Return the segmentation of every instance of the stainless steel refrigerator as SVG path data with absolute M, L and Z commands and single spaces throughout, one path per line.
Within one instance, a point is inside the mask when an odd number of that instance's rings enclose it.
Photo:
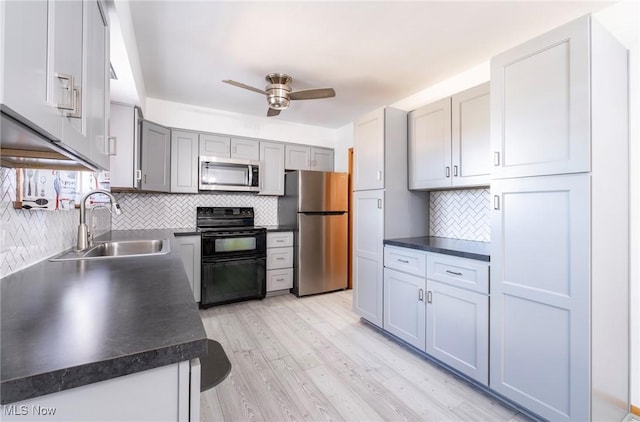
M 308 171 L 296 171 L 285 174 L 285 196 L 278 199 L 278 221 L 280 225 L 292 226 L 294 231 L 294 286 L 292 292 L 298 296 L 302 296 L 338 290 L 347 288 L 348 276 L 348 175 L 343 173 Z

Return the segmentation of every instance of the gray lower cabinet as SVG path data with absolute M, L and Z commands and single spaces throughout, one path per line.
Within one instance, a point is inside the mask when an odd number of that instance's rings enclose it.
M 432 356 L 485 385 L 488 385 L 489 365 L 489 295 L 474 292 L 429 279 L 427 283 L 426 352 Z
M 141 152 L 142 190 L 151 191 L 166 192 L 170 191 L 170 162 L 171 142 L 170 129 L 148 121 L 142 121 L 141 132 Z
M 171 130 L 171 193 L 198 193 L 198 158 L 199 144 L 198 133 L 185 131 Z
M 201 283 L 201 235 L 194 235 L 192 236 L 176 236 L 176 240 L 180 248 L 180 254 L 191 287 L 193 292 L 195 301 L 200 302 L 201 293 L 200 289 Z
M 267 232 L 267 261 L 266 265 L 267 271 L 266 279 L 267 287 L 267 295 L 271 295 L 283 293 L 288 293 L 289 289 L 293 288 L 293 232 Z
M 384 268 L 384 319 L 383 328 L 406 342 L 421 350 L 425 351 L 425 298 L 426 282 L 424 278 L 394 270 L 389 268 Z
M 285 145 L 281 143 L 268 142 L 264 141 L 260 141 L 260 159 L 261 163 L 260 176 L 260 190 L 259 195 L 284 195 L 285 151 Z
M 482 384 L 489 385 L 489 265 L 485 262 L 406 248 L 391 246 L 384 246 L 384 329 L 390 333 Z
M 368 321 L 380 327 L 383 327 L 383 248 L 384 226 L 384 191 L 380 190 L 354 192 L 353 262 L 353 308 L 355 312 Z

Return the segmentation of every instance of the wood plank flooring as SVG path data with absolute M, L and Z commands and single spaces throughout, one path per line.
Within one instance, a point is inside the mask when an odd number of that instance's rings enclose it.
M 365 323 L 352 310 L 352 290 L 303 298 L 287 295 L 215 307 L 200 312 L 208 336 L 222 344 L 233 366 L 230 376 L 216 387 L 201 394 L 201 422 L 236 421 L 530 421 L 526 416 L 504 405 Z

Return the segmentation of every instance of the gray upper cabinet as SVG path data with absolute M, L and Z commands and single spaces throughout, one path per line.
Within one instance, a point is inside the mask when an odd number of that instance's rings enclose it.
M 310 170 L 319 171 L 328 171 L 330 172 L 334 170 L 334 150 L 325 148 L 311 147 L 310 150 Z
M 185 131 L 171 130 L 171 193 L 198 193 L 198 160 L 199 142 L 198 133 Z
M 140 143 L 138 115 L 138 110 L 135 106 L 117 103 L 110 103 L 110 133 L 114 147 L 110 159 L 110 176 L 112 188 L 122 188 L 131 189 L 140 188 L 139 184 L 141 179 L 140 168 Z
M 325 171 L 334 171 L 334 150 L 328 148 L 314 147 L 292 144 L 287 144 L 285 148 L 285 168 L 288 170 L 302 170 Z
M 451 109 L 452 141 L 451 145 L 452 187 L 488 186 L 490 183 L 492 162 L 491 156 L 490 115 L 490 83 L 485 83 L 452 96 Z
M 114 146 L 109 141 L 109 81 L 109 29 L 107 23 L 106 10 L 103 10 L 99 3 L 95 1 L 85 2 L 87 20 L 90 22 L 87 29 L 88 35 L 87 40 L 91 54 L 87 57 L 86 78 L 86 111 L 87 135 L 91 144 L 91 160 L 104 170 L 110 170 L 110 155 L 113 151 Z
M 171 142 L 170 129 L 148 121 L 142 121 L 141 134 L 141 152 L 142 190 L 164 192 L 170 192 L 170 169 L 171 161 L 170 157 L 171 147 Z
M 107 21 L 99 2 L 32 1 L 28 2 L 2 2 L 3 27 L 0 31 L 3 45 L 3 70 L 1 78 L 2 111 L 38 132 L 75 156 L 99 168 L 108 169 L 106 129 L 108 86 L 108 78 L 104 70 L 109 58 Z
M 3 10 L 3 24 L 0 30 L 4 47 L 3 70 L 0 74 L 2 87 L 0 91 L 2 107 L 2 111 L 30 126 L 48 134 L 53 139 L 62 139 L 62 128 L 58 111 L 49 105 L 47 97 L 49 50 L 48 42 L 49 20 L 48 1 L 1 1 L 0 6 Z
M 354 190 L 358 191 L 362 190 L 381 189 L 385 188 L 384 177 L 385 151 L 385 109 L 381 108 L 363 116 L 354 122 Z
M 199 134 L 199 156 L 220 157 L 230 157 L 231 149 L 231 139 L 229 136 L 208 134 Z
M 262 162 L 260 172 L 260 190 L 259 195 L 284 195 L 285 149 L 285 145 L 280 143 L 260 141 L 260 161 Z
M 230 158 L 250 160 L 259 160 L 259 141 L 254 139 L 234 138 L 224 135 L 206 134 L 202 133 L 200 137 L 199 155 L 204 156 Z
M 308 170 L 310 166 L 310 148 L 305 146 L 290 144 L 285 145 L 285 168 L 288 170 Z
M 492 149 L 494 156 L 493 178 L 500 178 L 558 174 L 589 171 L 590 167 L 589 50 L 589 26 L 573 22 L 493 58 L 491 62 L 492 91 L 491 96 L 492 111 L 491 115 Z
M 450 97 L 422 107 L 409 113 L 409 188 L 425 190 L 458 187 L 489 186 L 491 170 L 489 83 L 485 83 Z
M 451 98 L 446 98 L 437 102 L 422 107 L 409 113 L 408 117 L 409 159 L 409 189 L 422 189 L 451 187 Z
M 231 138 L 230 149 L 230 157 L 236 159 L 240 159 L 256 161 L 260 159 L 260 152 L 259 141 L 254 139 L 236 138 Z
M 491 236 L 490 388 L 549 421 L 624 420 L 629 410 L 629 222 L 628 51 L 592 17 L 585 16 L 542 35 L 495 57 L 491 64 L 491 134 L 495 163 L 491 186 L 493 201 Z

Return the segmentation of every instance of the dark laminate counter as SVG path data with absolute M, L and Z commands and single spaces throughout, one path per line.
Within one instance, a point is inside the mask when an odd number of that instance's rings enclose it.
M 1 349 L 0 388 L 1 404 L 6 404 L 195 358 L 206 354 L 206 336 L 180 256 L 179 248 L 171 230 L 134 230 L 109 232 L 98 240 L 171 239 L 171 253 L 164 255 L 88 261 L 40 262 L 1 280 Z
M 295 231 L 295 227 L 294 226 L 286 225 L 268 225 L 264 226 L 265 225 L 259 227 L 264 227 L 269 232 L 284 232 Z
M 444 254 L 490 262 L 490 243 L 438 237 L 426 236 L 422 237 L 417 237 L 388 239 L 384 240 L 384 244 Z

